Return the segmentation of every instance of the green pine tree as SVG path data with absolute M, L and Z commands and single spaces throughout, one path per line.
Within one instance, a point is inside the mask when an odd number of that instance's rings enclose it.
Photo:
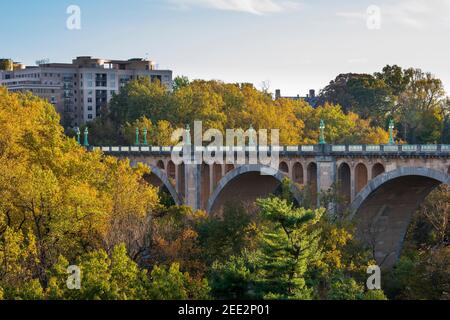
M 262 273 L 261 288 L 265 294 L 265 298 L 272 299 L 312 299 L 312 289 L 308 288 L 306 284 L 305 273 L 312 262 L 320 258 L 321 252 L 319 241 L 321 232 L 317 225 L 324 212 L 324 209 L 314 210 L 309 210 L 302 208 L 295 208 L 285 200 L 276 197 L 257 201 L 263 216 L 268 222 L 261 234 L 261 250 L 260 265 Z

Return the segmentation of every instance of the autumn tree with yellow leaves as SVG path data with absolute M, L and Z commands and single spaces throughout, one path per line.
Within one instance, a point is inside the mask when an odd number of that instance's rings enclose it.
M 227 129 L 249 129 L 251 125 L 255 130 L 266 129 L 279 129 L 279 142 L 284 145 L 316 144 L 319 140 L 319 119 L 325 119 L 327 127 L 327 142 L 332 143 L 388 143 L 388 133 L 382 128 L 370 126 L 370 121 L 362 119 L 355 113 L 345 113 L 339 105 L 328 105 L 315 109 L 303 100 L 281 99 L 274 100 L 270 94 L 257 90 L 252 84 L 232 84 L 215 81 L 196 80 L 185 84 L 170 92 L 158 82 L 152 82 L 148 79 L 143 78 L 130 82 L 111 100 L 108 112 L 89 124 L 94 144 L 133 144 L 135 140 L 135 129 L 139 128 L 141 140 L 144 127 L 148 132 L 148 143 L 152 145 L 172 145 L 178 141 L 170 141 L 170 135 L 175 128 L 183 128 L 188 124 L 193 125 L 194 121 L 202 121 L 204 131 L 213 128 L 223 132 Z

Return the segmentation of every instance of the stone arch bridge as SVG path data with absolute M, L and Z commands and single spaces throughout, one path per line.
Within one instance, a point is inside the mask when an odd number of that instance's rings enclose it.
M 278 152 L 278 164 L 275 169 L 256 163 L 250 164 L 248 158 L 250 152 L 249 147 L 244 148 L 234 147 L 225 151 L 244 154 L 246 161 L 240 164 L 226 163 L 183 163 L 176 165 L 172 159 L 173 147 L 155 147 L 145 146 L 123 147 L 92 147 L 102 151 L 106 154 L 129 159 L 133 166 L 143 162 L 153 169 L 148 181 L 156 186 L 165 188 L 177 204 L 183 204 L 212 213 L 218 213 L 227 202 L 253 202 L 258 198 L 268 196 L 278 188 L 285 176 L 295 183 L 290 188 L 300 204 L 298 189 L 306 185 L 313 199 L 319 201 L 321 191 L 326 191 L 335 185 L 340 195 L 352 209 L 352 218 L 356 220 L 358 236 L 372 247 L 374 256 L 380 265 L 387 267 L 392 266 L 400 254 L 402 243 L 412 216 L 424 198 L 436 187 L 441 184 L 450 185 L 450 145 L 313 145 L 309 146 L 269 147 L 269 153 Z M 190 158 L 196 154 L 208 151 L 205 147 L 197 147 Z

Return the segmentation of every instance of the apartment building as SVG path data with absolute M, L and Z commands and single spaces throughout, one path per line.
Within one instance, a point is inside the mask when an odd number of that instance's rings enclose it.
M 127 60 L 114 60 L 98 59 L 86 56 L 87 57 L 78 57 L 70 63 L 42 63 L 37 66 L 24 66 L 4 59 L 0 61 L 0 86 L 5 86 L 11 91 L 29 91 L 36 95 L 46 99 L 53 104 L 61 116 L 62 124 L 66 127 L 77 127 L 96 118 L 114 95 L 131 80 L 141 77 L 147 77 L 154 81 L 158 80 L 170 90 L 172 89 L 172 70 L 158 70 L 154 62 L 144 59 L 138 58 Z

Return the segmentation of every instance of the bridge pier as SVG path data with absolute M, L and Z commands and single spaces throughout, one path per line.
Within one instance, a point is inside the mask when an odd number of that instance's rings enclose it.
M 326 192 L 335 184 L 336 180 L 336 163 L 335 158 L 328 156 L 320 156 L 316 158 L 317 166 L 317 206 L 320 206 L 320 196 L 321 192 Z
M 185 195 L 185 205 L 189 206 L 195 210 L 200 210 L 200 194 L 199 190 L 201 190 L 201 168 L 198 164 L 192 163 L 188 163 L 190 164 L 185 164 L 185 188 L 186 192 Z

